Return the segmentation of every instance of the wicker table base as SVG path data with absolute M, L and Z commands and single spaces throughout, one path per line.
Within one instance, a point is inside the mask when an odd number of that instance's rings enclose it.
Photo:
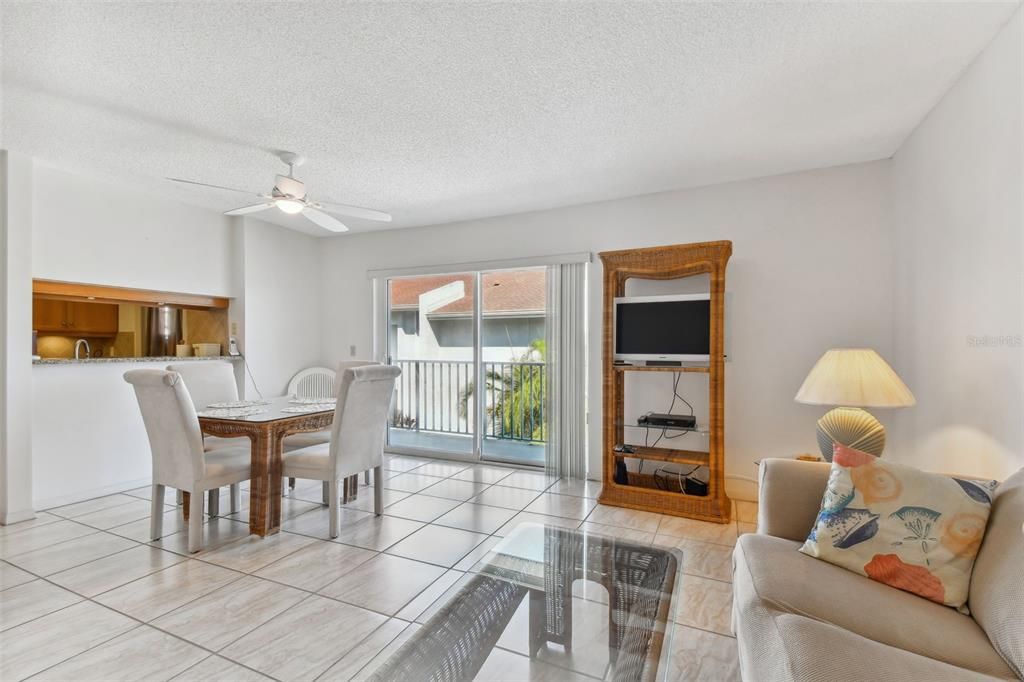
M 528 651 L 531 659 L 552 645 L 567 653 L 573 649 L 573 583 L 580 578 L 600 583 L 608 592 L 607 638 L 610 669 L 607 679 L 646 682 L 664 679 L 667 667 L 662 663 L 671 631 L 671 607 L 679 560 L 679 551 L 641 545 L 575 530 L 525 523 L 520 525 L 471 570 L 472 577 L 401 647 L 371 675 L 371 681 L 422 680 L 451 682 L 474 679 L 500 638 L 509 630 L 521 605 L 528 599 Z

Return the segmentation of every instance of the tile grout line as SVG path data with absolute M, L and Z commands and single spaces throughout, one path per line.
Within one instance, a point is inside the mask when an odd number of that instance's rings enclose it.
M 130 614 L 123 612 L 97 601 L 91 597 L 87 597 L 79 593 L 72 590 L 68 590 L 42 576 L 38 576 L 38 579 L 49 583 L 61 589 L 64 589 L 82 598 L 80 601 L 70 604 L 28 621 L 3 632 L 8 632 L 28 623 L 51 615 L 86 602 L 91 603 L 103 609 L 111 611 L 119 615 L 134 621 L 139 625 L 102 641 L 86 649 L 32 674 L 30 677 L 36 676 L 59 665 L 85 653 L 108 643 L 122 636 L 139 629 L 139 627 L 149 626 L 149 623 L 145 622 Z M 169 632 L 167 632 L 159 628 L 153 628 L 158 630 L 174 637 L 186 643 L 197 647 L 206 651 L 211 651 L 201 645 L 197 645 Z M 94 596 L 99 596 L 106 593 L 124 586 L 136 581 L 167 569 L 165 568 L 142 577 L 98 594 Z M 225 587 L 241 579 L 240 577 L 220 587 Z M 196 599 L 194 599 L 186 603 L 190 603 Z M 158 618 L 167 614 L 161 614 Z
M 121 524 L 110 529 L 96 528 L 85 523 L 77 522 L 69 517 L 63 517 L 57 514 L 53 514 L 54 520 L 33 527 L 43 527 L 61 520 L 68 520 L 95 531 L 78 537 L 86 537 L 93 535 L 97 532 L 101 532 L 108 533 L 112 536 L 128 540 L 133 543 L 133 546 L 91 560 L 80 564 L 63 569 L 52 575 L 93 563 L 130 550 L 140 546 L 146 546 L 163 551 L 167 551 L 183 558 L 174 565 L 179 565 L 183 562 L 192 559 L 203 562 L 208 565 L 216 566 L 233 572 L 239 574 L 237 578 L 211 591 L 197 597 L 183 604 L 178 606 L 164 614 L 162 614 L 153 619 L 154 620 L 175 612 L 189 605 L 198 600 L 236 584 L 243 578 L 247 576 L 275 584 L 283 585 L 302 592 L 307 593 L 305 597 L 295 604 L 282 610 L 263 623 L 241 635 L 216 651 L 211 650 L 204 646 L 196 644 L 185 639 L 177 636 L 158 627 L 127 614 L 107 606 L 91 598 L 52 582 L 45 577 L 24 569 L 4 559 L 2 563 L 6 563 L 40 580 L 54 585 L 60 589 L 66 590 L 82 598 L 83 600 L 91 602 L 105 609 L 109 609 L 119 614 L 122 614 L 136 622 L 172 636 L 193 646 L 195 646 L 204 651 L 210 652 L 210 655 L 205 657 L 185 670 L 190 669 L 202 662 L 207 660 L 212 656 L 216 656 L 225 660 L 231 661 L 233 663 L 239 663 L 232 659 L 220 655 L 219 652 L 230 646 L 240 639 L 246 636 L 255 630 L 270 622 L 276 617 L 288 610 L 289 608 L 293 608 L 299 604 L 303 603 L 313 596 L 317 596 L 356 608 L 364 609 L 390 620 L 392 619 L 408 623 L 405 619 L 397 617 L 397 613 L 401 612 L 405 608 L 411 603 L 417 599 L 437 582 L 433 581 L 428 585 L 418 592 L 403 604 L 403 606 L 396 611 L 396 615 L 391 615 L 368 609 L 362 606 L 351 604 L 340 599 L 336 599 L 319 593 L 319 592 L 296 587 L 282 583 L 273 579 L 255 575 L 256 572 L 263 570 L 276 563 L 288 559 L 298 552 L 313 546 L 313 543 L 309 543 L 302 546 L 289 553 L 277 558 L 265 565 L 259 567 L 252 572 L 248 572 L 220 565 L 205 559 L 200 556 L 192 556 L 189 554 L 181 554 L 143 542 L 130 538 L 126 538 L 111 531 L 113 528 L 117 528 L 128 524 Z M 406 493 L 409 495 L 421 494 L 438 499 L 446 499 L 456 503 L 455 509 L 467 504 L 477 504 L 498 509 L 504 509 L 505 511 L 512 512 L 512 518 L 521 514 L 526 513 L 526 508 L 538 499 L 543 494 L 551 492 L 551 488 L 559 481 L 554 481 L 541 490 L 530 488 L 518 488 L 514 486 L 501 486 L 521 490 L 528 490 L 536 493 L 532 500 L 525 505 L 517 509 L 509 509 L 505 507 L 497 507 L 490 505 L 485 505 L 479 502 L 472 502 L 472 500 L 482 494 L 487 490 L 500 485 L 500 482 L 509 476 L 514 475 L 515 471 L 509 474 L 495 482 L 486 484 L 484 488 L 468 499 L 461 500 L 443 497 L 435 495 L 430 495 L 428 491 L 430 487 L 437 485 L 446 480 L 453 480 L 473 484 L 475 481 L 463 481 L 463 479 L 458 479 L 454 477 L 472 468 L 472 464 L 470 466 L 445 477 L 436 477 L 440 480 L 421 490 L 414 493 L 409 493 L 409 491 L 397 491 Z M 421 561 L 422 563 L 443 569 L 445 572 L 452 571 L 459 574 L 450 587 L 441 592 L 437 599 L 433 600 L 426 608 L 420 611 L 418 615 L 414 616 L 413 623 L 410 624 L 415 624 L 415 618 L 419 617 L 431 608 L 451 590 L 466 573 L 454 567 L 463 561 L 471 554 L 476 551 L 483 544 L 493 538 L 500 538 L 504 537 L 495 534 L 504 527 L 504 524 L 491 533 L 482 533 L 478 531 L 469 531 L 486 537 L 475 545 L 457 559 L 449 566 L 442 564 L 435 564 L 431 562 Z M 420 528 L 384 548 L 380 550 L 372 550 L 374 555 L 366 559 L 366 562 L 359 562 L 356 566 L 361 565 L 385 553 L 395 545 L 422 529 L 428 526 L 434 526 L 440 528 L 450 528 L 436 522 L 444 513 L 436 518 L 426 522 L 417 520 L 412 521 L 423 524 Z M 584 516 L 583 520 L 570 517 L 566 517 L 550 514 L 545 514 L 538 512 L 529 512 L 541 516 L 549 516 L 553 518 L 575 522 L 577 528 L 586 522 L 596 523 L 590 520 L 594 512 L 598 508 L 599 502 Z M 353 650 L 360 645 L 375 632 L 380 628 L 375 628 L 356 644 L 348 650 L 317 676 L 320 677 L 329 669 Z M 170 566 L 157 571 L 153 571 L 145 575 L 127 582 L 95 595 L 98 597 L 111 591 L 123 587 L 132 583 L 173 567 L 174 566 Z M 676 626 L 691 628 L 724 637 L 731 638 L 731 635 L 725 635 L 716 631 L 689 624 L 680 623 L 673 618 L 673 622 Z M 302 515 L 307 514 L 322 508 L 322 501 L 305 500 L 301 498 L 295 497 L 291 499 L 295 499 L 307 502 L 311 504 L 318 505 L 297 514 L 289 520 L 301 517 Z M 301 537 L 308 537 L 315 541 L 331 541 L 343 546 L 357 547 L 359 549 L 368 549 L 335 541 L 329 539 L 319 538 L 315 536 L 310 536 L 285 530 L 284 532 Z M 691 540 L 697 542 L 702 542 L 705 544 L 720 546 L 728 546 L 703 540 L 696 538 L 688 538 L 684 536 L 680 540 Z M 718 580 L 713 578 L 696 574 L 691 574 L 683 572 L 686 575 L 692 575 L 695 577 L 711 580 L 725 584 L 731 584 L 730 582 Z M 377 652 L 376 656 L 388 646 L 403 633 L 406 631 L 403 629 Z M 83 603 L 81 600 L 72 604 L 39 617 L 44 617 L 58 612 L 64 608 L 68 608 L 77 604 Z M 239 538 L 214 549 L 218 550 L 241 541 L 245 538 Z M 582 499 L 596 500 L 585 495 L 564 495 L 567 497 L 572 497 Z M 653 535 L 657 535 L 664 520 L 664 515 L 660 515 L 659 524 Z M 235 523 L 240 523 L 241 519 L 236 519 L 230 518 L 230 514 L 220 517 Z M 77 538 L 72 538 L 69 540 L 62 541 L 53 545 L 48 545 L 37 549 L 43 549 L 68 542 Z M 396 475 L 414 472 L 416 468 L 419 468 L 426 465 L 424 464 L 409 470 L 401 471 Z M 623 530 L 637 531 L 637 529 L 633 529 L 625 527 L 617 527 Z M 112 640 L 108 639 L 95 646 L 100 646 Z M 169 506 L 168 512 L 179 507 Z M 395 515 L 388 515 L 394 518 L 405 518 Z M 455 528 L 458 530 L 468 531 L 470 529 L 460 528 Z M 133 628 L 125 633 L 135 631 L 138 628 Z M 238 664 L 248 669 L 255 670 L 242 664 Z M 58 665 L 69 659 L 65 659 L 54 665 Z M 109 509 L 115 508 L 123 505 L 116 505 L 112 507 L 107 508 Z M 121 493 L 133 497 L 137 497 L 128 493 Z M 174 535 L 185 531 L 183 530 L 170 535 Z M 738 531 L 738 515 L 735 524 L 736 522 Z M 26 622 L 31 622 L 37 619 L 32 619 Z M 79 654 L 75 654 L 75 656 L 85 653 L 84 651 Z M 442 579 L 444 572 L 438 579 Z M 87 651 L 96 647 L 90 647 Z M 184 673 L 186 671 L 182 671 L 179 675 Z M 420 561 L 417 558 L 413 561 Z M 137 521 L 131 521 L 130 523 L 134 523 Z M 430 474 L 421 474 L 425 476 Z M 105 510 L 96 510 L 100 512 Z M 398 555 L 389 555 L 393 557 Z M 334 581 L 327 584 L 333 584 Z M 561 493 L 552 493 L 555 494 L 563 494 Z M 22 554 L 28 553 L 24 551 Z M 406 628 L 410 627 L 407 624 Z M 353 508 L 347 508 L 353 510 Z
M 410 627 L 416 623 L 408 623 L 403 629 L 392 638 L 361 666 L 350 679 L 351 682 L 359 678 L 360 673 L 368 666 L 389 646 L 394 642 Z M 352 651 L 368 639 L 384 625 L 384 624 L 373 631 L 364 638 L 354 647 L 345 654 L 347 655 Z M 340 658 L 315 678 L 313 682 L 317 682 L 335 665 L 343 659 Z
M 289 610 L 295 608 L 314 597 L 316 593 L 308 593 L 294 604 L 281 610 L 269 619 L 242 633 L 237 637 L 222 646 L 216 650 L 211 650 L 201 645 L 196 645 L 188 640 L 178 636 L 155 625 L 150 625 L 150 627 L 174 636 L 196 646 L 208 651 L 211 651 L 213 655 L 218 656 L 248 669 L 276 680 L 280 679 L 254 668 L 226 655 L 221 655 L 220 653 L 257 630 L 271 622 L 275 618 Z M 239 581 L 234 581 L 224 586 L 213 591 L 215 592 Z M 187 605 L 183 605 L 163 615 L 168 615 Z
M 232 662 L 243 666 L 260 674 L 265 675 L 274 679 L 278 679 L 269 674 L 246 665 L 235 659 L 220 653 L 250 634 L 263 627 L 269 624 L 273 619 L 289 610 L 296 608 L 305 602 L 310 600 L 315 597 L 319 597 L 325 599 L 350 607 L 370 612 L 385 618 L 385 621 L 375 628 L 370 631 L 353 646 L 346 650 L 336 659 L 330 662 L 330 664 L 313 679 L 318 679 L 323 676 L 326 672 L 370 637 L 390 620 L 397 620 L 406 623 L 406 627 L 413 623 L 402 618 L 384 613 L 362 606 L 346 602 L 340 599 L 328 596 L 316 591 L 312 591 L 285 584 L 275 580 L 258 576 L 247 574 L 248 576 L 271 583 L 304 592 L 305 596 L 297 602 L 283 609 L 279 612 L 275 614 L 269 619 L 248 630 L 215 651 L 214 650 L 213 655 L 218 656 Z M 233 582 L 223 586 L 203 596 L 208 596 L 239 581 L 233 581 Z M 430 587 L 429 584 L 419 593 L 403 605 L 403 608 L 416 598 L 424 591 Z M 186 604 L 158 617 L 159 618 L 168 615 L 187 605 Z M 167 632 L 158 626 L 148 623 L 146 624 L 163 632 Z M 365 562 L 360 563 L 366 563 L 376 557 L 372 557 Z M 375 556 L 379 556 L 383 552 L 378 552 Z M 200 647 L 207 650 L 206 647 Z
M 99 530 L 93 533 L 87 533 L 83 535 L 65 540 L 32 550 L 13 555 L 7 558 L 0 560 L 21 570 L 38 575 L 9 560 L 19 557 L 38 551 L 49 549 L 64 544 L 95 535 L 99 533 L 106 533 L 106 531 Z M 79 564 L 75 564 L 66 568 L 54 572 L 48 575 L 55 575 L 62 572 L 83 566 L 98 560 L 104 559 L 127 550 L 134 549 L 134 547 L 128 547 L 121 550 L 117 550 L 106 555 L 99 556 Z M 141 544 L 134 540 L 113 534 L 111 534 L 113 537 L 122 539 L 126 541 L 135 543 L 136 545 Z
M 274 580 L 273 579 L 255 575 L 255 573 L 246 573 L 245 575 L 261 580 L 295 589 L 306 593 L 306 597 L 292 605 L 284 609 L 280 612 L 266 621 L 258 625 L 252 629 L 240 635 L 239 637 L 225 645 L 211 655 L 220 656 L 219 652 L 226 649 L 236 642 L 260 628 L 268 624 L 273 618 L 290 609 L 295 608 L 306 601 L 314 597 L 324 598 L 348 606 L 368 611 L 384 617 L 386 619 L 384 623 L 370 631 L 365 637 L 361 639 L 352 647 L 347 650 L 337 659 L 331 662 L 322 672 L 317 675 L 315 679 L 319 679 L 321 677 L 335 665 L 352 651 L 374 634 L 376 631 L 390 620 L 397 620 L 408 623 L 407 627 L 413 623 L 397 617 L 397 613 L 414 601 L 422 594 L 428 590 L 436 581 L 433 581 L 418 592 L 408 600 L 392 615 L 373 610 L 364 606 L 349 603 L 349 602 L 323 594 L 319 591 L 315 591 L 307 590 Z M 460 562 L 481 544 L 486 541 L 486 538 L 476 545 L 459 558 L 451 567 L 446 567 L 435 564 L 420 561 L 419 563 L 422 563 L 440 568 L 444 568 L 446 572 L 450 570 L 455 571 L 454 566 Z M 296 550 L 273 561 L 264 566 L 262 566 L 256 570 L 258 571 L 263 570 L 276 563 L 284 560 L 312 545 L 305 545 Z M 373 560 L 385 553 L 387 549 L 389 549 L 405 539 L 409 536 L 405 536 L 382 550 L 374 552 L 374 556 L 367 558 L 367 560 L 356 565 L 360 566 Z M 241 579 L 233 581 L 199 598 L 202 598 L 236 583 Z M 326 540 L 319 538 L 313 537 L 314 540 L 318 540 L 330 542 L 334 542 L 339 545 L 343 546 L 356 547 L 352 545 L 347 545 L 344 543 L 337 542 L 329 538 Z M 315 507 L 299 514 L 292 518 L 297 518 L 301 516 L 319 510 Z M 193 602 L 189 602 L 174 609 L 166 614 L 162 614 L 159 618 L 172 613 L 183 607 Z M 433 606 L 433 604 L 437 602 L 436 598 L 422 611 L 417 615 L 422 615 L 426 610 Z M 381 648 L 381 652 L 385 648 L 401 634 L 401 631 L 396 637 L 391 640 Z M 433 525 L 432 522 L 426 522 L 421 528 L 408 535 L 411 535 L 421 529 L 429 525 Z M 239 662 L 227 656 L 223 656 L 225 659 L 238 664 Z M 283 532 L 287 532 L 294 535 L 299 535 L 303 537 L 312 537 L 296 533 L 291 533 L 288 531 L 280 531 Z M 243 538 L 223 546 L 226 547 L 241 541 Z M 447 589 L 438 596 L 438 599 L 442 598 L 448 591 Z M 439 479 L 439 482 L 450 479 L 451 477 Z M 219 565 L 212 562 L 206 561 L 206 563 L 213 565 Z M 444 573 L 443 573 L 438 577 L 438 581 L 443 577 Z M 202 561 L 202 557 L 194 557 L 198 560 Z M 333 580 L 327 585 L 333 584 L 337 580 Z M 160 628 L 151 625 L 150 627 L 153 627 L 159 630 Z M 260 671 L 255 671 L 261 674 L 267 674 Z M 458 571 L 463 576 L 465 572 Z M 322 509 L 322 500 L 320 503 Z M 394 517 L 398 519 L 403 517 Z M 392 557 L 397 555 L 388 555 Z M 461 577 L 455 580 L 457 582 Z M 445 498 L 436 498 L 439 499 L 447 499 Z M 402 633 L 406 630 L 403 628 Z M 401 492 L 408 492 L 406 491 L 398 491 Z M 357 548 L 360 549 L 367 549 L 365 548 Z M 417 522 L 424 523 L 424 522 L 417 521 Z M 417 494 L 416 492 L 411 494 Z M 300 497 L 295 499 L 301 499 Z M 399 557 L 402 558 L 408 558 L 404 557 Z M 321 590 L 324 589 L 322 586 Z M 380 651 L 377 652 L 379 655 Z M 456 473 L 461 473 L 461 471 Z
M 152 628 L 173 636 L 181 640 L 210 652 L 215 655 L 220 655 L 220 652 L 257 629 L 268 623 L 274 618 L 306 601 L 312 597 L 321 597 L 338 603 L 368 611 L 387 618 L 393 618 L 386 614 L 340 600 L 335 598 L 329 597 L 318 592 L 297 587 L 278 581 L 231 568 L 212 563 L 207 561 L 202 562 L 207 565 L 214 566 L 220 568 L 239 574 L 238 577 L 212 590 L 179 605 L 168 611 L 157 616 L 149 621 L 142 621 L 136 617 L 94 600 L 79 593 L 74 593 L 79 596 L 82 596 L 84 600 L 91 601 L 100 606 L 137 621 Z M 268 620 L 259 624 L 250 630 L 245 632 L 235 639 L 230 641 L 219 649 L 213 650 L 203 646 L 153 624 L 156 620 L 172 614 L 191 605 L 200 600 L 235 585 L 247 577 L 303 592 L 305 596 L 297 602 L 275 614 Z M 184 562 L 179 563 L 159 570 L 105 591 L 96 595 L 99 596 L 123 587 L 137 581 L 179 565 Z M 190 559 L 198 561 L 202 561 L 199 557 L 186 557 L 185 561 Z M 238 663 L 239 662 L 224 656 L 227 660 Z M 296 552 L 292 552 L 281 559 L 287 558 Z M 263 570 L 265 566 L 256 570 Z
M 70 519 L 65 519 L 61 518 L 57 523 L 62 522 L 72 523 L 92 531 L 78 536 L 65 539 L 43 546 L 21 552 L 17 552 L 0 558 L 0 559 L 10 563 L 10 559 L 26 554 L 55 546 L 69 541 L 78 539 L 101 532 L 106 532 L 88 525 L 76 522 Z M 16 536 L 22 532 L 33 531 L 35 527 L 25 529 L 14 534 Z M 38 527 L 40 528 L 52 525 L 48 523 Z
M 0 525 L 0 532 L 4 529 L 13 529 L 8 532 L 4 532 L 0 533 L 0 540 L 19 535 L 24 532 L 37 528 L 41 528 L 62 521 L 70 520 L 50 513 L 44 510 L 39 512 L 34 518 L 25 521 L 33 521 L 39 518 L 39 513 L 53 518 L 24 528 L 14 528 L 23 522 L 8 525 Z
M 526 658 L 531 661 L 535 660 L 545 665 L 583 677 L 594 680 L 606 680 L 605 674 L 599 677 L 581 671 L 566 667 L 554 661 L 546 661 L 539 658 L 532 658 L 506 646 L 501 646 L 496 644 L 494 648 L 521 658 Z M 605 667 L 605 673 L 607 674 L 608 668 L 611 664 L 610 661 Z
M 48 579 L 51 577 L 59 575 L 68 571 L 74 570 L 102 560 L 108 559 L 112 557 L 147 545 L 121 536 L 113 535 L 113 537 L 121 538 L 134 543 L 134 546 L 125 548 L 114 552 L 110 554 L 95 558 L 91 560 L 45 575 L 32 573 L 32 575 L 36 575 L 41 579 L 45 579 L 60 588 L 77 594 L 81 594 Z M 32 572 L 14 564 L 10 564 L 24 571 L 31 573 Z M 86 598 L 85 595 L 80 595 Z
M 700 631 L 706 633 L 733 640 L 737 639 L 734 634 L 726 634 L 704 627 L 687 623 L 682 623 L 672 618 L 672 622 L 675 628 L 686 628 Z M 673 640 L 675 637 L 675 633 L 673 633 Z
M 135 499 L 129 500 L 98 509 L 96 509 L 78 514 L 78 516 L 83 516 L 120 507 L 135 502 L 138 498 L 125 492 L 118 492 L 86 499 L 82 501 L 44 510 L 48 513 L 59 517 L 63 519 L 71 520 L 77 517 L 72 516 L 66 516 L 56 511 L 66 507 L 102 499 L 114 495 L 124 495 Z
M 273 677 L 231 659 L 221 656 L 217 653 L 213 653 L 198 661 L 168 680 L 166 682 L 172 682 L 179 679 L 189 671 L 193 669 L 212 658 L 217 658 L 246 669 L 263 676 L 276 681 L 281 682 L 278 678 Z

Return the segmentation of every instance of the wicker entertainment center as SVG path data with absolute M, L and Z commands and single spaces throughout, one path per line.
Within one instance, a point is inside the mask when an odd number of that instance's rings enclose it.
M 724 304 L 726 267 L 733 248 L 729 240 L 599 253 L 604 268 L 603 351 L 603 487 L 599 502 L 604 504 L 723 523 L 731 521 L 731 503 L 724 488 Z M 651 280 L 671 280 L 707 274 L 710 285 L 710 350 L 708 363 L 673 366 L 624 365 L 615 363 L 614 336 L 615 298 L 625 296 L 627 280 L 633 278 Z M 644 446 L 635 446 L 632 453 L 615 451 L 615 445 L 626 443 L 624 413 L 626 378 L 631 372 L 670 372 L 706 375 L 708 395 L 707 451 Z M 662 462 L 708 468 L 707 495 L 694 495 L 659 488 L 651 475 L 629 471 L 627 485 L 615 481 L 616 464 L 627 459 Z

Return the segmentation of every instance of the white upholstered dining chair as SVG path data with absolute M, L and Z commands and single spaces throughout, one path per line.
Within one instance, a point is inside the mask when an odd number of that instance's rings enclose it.
M 303 398 L 337 398 L 336 385 L 337 373 L 342 372 L 346 369 L 379 364 L 371 361 L 361 360 L 339 362 L 337 371 L 321 367 L 305 369 L 296 374 L 288 385 L 288 394 Z M 286 437 L 282 444 L 284 452 L 330 442 L 330 429 L 322 431 L 294 434 Z M 325 482 L 323 496 L 324 505 L 328 503 L 329 490 Z M 295 487 L 295 477 L 288 477 L 288 485 L 291 489 Z M 370 473 L 368 469 L 364 474 L 366 484 L 370 484 Z
M 188 547 L 190 553 L 202 549 L 203 493 L 226 485 L 235 484 L 251 478 L 251 464 L 250 448 L 246 446 L 226 446 L 210 451 L 204 451 L 202 434 L 192 399 L 180 373 L 151 369 L 126 371 L 123 378 L 134 388 L 150 444 L 153 474 L 150 539 L 156 540 L 162 536 L 164 488 L 170 486 L 190 494 L 189 506 Z
M 234 368 L 230 363 L 217 361 L 194 361 L 190 362 L 171 363 L 166 369 L 180 374 L 188 391 L 197 412 L 202 411 L 212 404 L 222 402 L 230 402 L 239 400 L 238 387 L 234 372 Z M 209 451 L 229 446 L 242 446 L 251 447 L 251 441 L 246 438 L 224 438 L 213 436 L 204 436 L 204 450 Z M 208 492 L 208 507 L 210 516 L 218 516 L 220 511 L 220 492 L 218 488 Z M 240 492 L 238 484 L 231 484 L 230 489 L 229 504 L 231 513 L 237 512 L 240 507 Z
M 374 469 L 374 505 L 376 514 L 381 516 L 383 507 L 383 479 L 381 475 L 385 429 L 396 379 L 402 373 L 396 366 L 369 365 L 339 370 L 337 403 L 331 430 L 330 442 L 285 452 L 283 456 L 283 476 L 324 481 L 329 489 L 330 538 L 338 537 L 340 517 L 340 482 L 358 472 Z

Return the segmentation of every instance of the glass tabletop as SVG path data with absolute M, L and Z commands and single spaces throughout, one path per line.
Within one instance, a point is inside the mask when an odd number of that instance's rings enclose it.
M 566 679 L 581 675 L 606 680 L 661 681 L 669 678 L 668 655 L 672 630 L 672 600 L 682 559 L 678 550 L 639 544 L 588 532 L 523 522 L 485 554 L 450 590 L 416 620 L 423 625 L 372 673 L 372 680 L 452 679 Z
M 311 404 L 302 399 L 291 396 L 279 396 L 249 401 L 239 401 L 235 404 L 248 403 L 253 403 L 245 407 L 220 408 L 208 407 L 197 412 L 199 419 L 215 419 L 223 421 L 256 422 L 267 422 L 335 411 L 335 403 L 333 399 L 320 403 Z

